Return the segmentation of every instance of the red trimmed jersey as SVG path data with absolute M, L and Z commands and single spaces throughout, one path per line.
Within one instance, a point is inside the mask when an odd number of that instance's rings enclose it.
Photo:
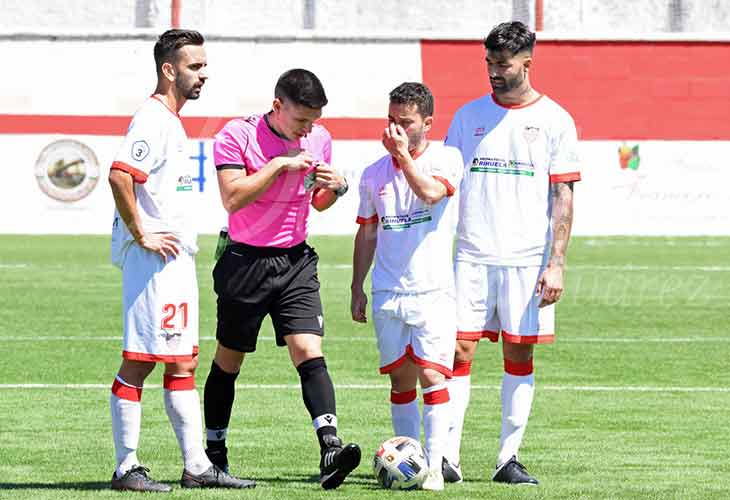
M 110 168 L 127 172 L 133 177 L 137 209 L 144 232 L 170 232 L 177 236 L 183 249 L 194 255 L 197 251 L 197 233 L 192 225 L 195 215 L 195 196 L 193 182 L 198 164 L 188 159 L 186 151 L 188 138 L 178 115 L 172 111 L 159 99 L 152 97 L 145 101 L 133 117 L 124 140 Z M 133 238 L 116 210 L 112 232 L 112 261 L 121 267 L 123 257 Z
M 431 142 L 423 153 L 414 159 L 416 167 L 421 173 L 434 177 L 446 186 L 448 196 L 432 205 L 418 198 L 409 185 L 403 173 L 390 155 L 386 155 L 364 170 L 359 187 L 360 200 L 357 219 L 358 224 L 378 223 L 375 262 L 372 277 L 372 292 L 387 291 L 406 294 L 420 293 L 443 289 L 453 289 L 452 251 L 457 207 L 452 197 L 461 180 L 463 169 L 463 161 L 458 149 Z
M 456 260 L 492 265 L 511 266 L 524 266 L 541 265 L 544 257 L 549 251 L 552 239 L 550 183 L 579 181 L 580 176 L 577 133 L 573 118 L 552 99 L 543 95 L 531 103 L 517 107 L 506 107 L 497 103 L 491 94 L 468 103 L 457 111 L 450 126 L 445 144 L 457 147 L 462 153 L 465 168 L 461 185 L 459 221 L 457 231 Z

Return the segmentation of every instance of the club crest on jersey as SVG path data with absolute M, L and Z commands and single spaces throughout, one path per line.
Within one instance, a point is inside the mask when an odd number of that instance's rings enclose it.
M 388 196 L 392 193 L 392 189 L 389 184 L 386 184 L 382 186 L 378 192 L 378 196 L 382 198 Z
M 483 127 L 477 127 L 474 131 L 474 136 L 483 136 L 485 133 L 485 128 Z
M 540 130 L 538 127 L 526 126 L 523 131 L 523 135 L 525 139 L 528 143 L 532 143 L 538 138 Z
M 176 191 L 192 191 L 193 188 L 192 183 L 192 177 L 189 175 L 178 176 Z
M 150 151 L 149 145 L 143 140 L 138 140 L 133 143 L 131 149 L 131 157 L 137 161 L 141 161 L 145 159 L 148 155 Z

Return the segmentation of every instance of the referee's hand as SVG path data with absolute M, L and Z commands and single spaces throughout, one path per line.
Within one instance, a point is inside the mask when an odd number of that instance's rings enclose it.
M 368 300 L 366 295 L 362 289 L 358 290 L 352 290 L 351 301 L 351 313 L 353 321 L 363 323 L 367 323 L 366 309 Z
M 179 256 L 179 246 L 178 248 L 179 239 L 174 235 L 170 233 L 146 233 L 139 238 L 138 243 L 141 247 L 147 250 L 160 255 L 164 261 L 168 261 L 168 256 L 175 257 Z

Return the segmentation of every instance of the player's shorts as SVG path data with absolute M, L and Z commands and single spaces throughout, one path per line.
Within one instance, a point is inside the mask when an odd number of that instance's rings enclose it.
M 190 361 L 198 350 L 198 325 L 199 311 L 197 277 L 194 256 L 182 250 L 176 258 L 168 258 L 167 262 L 159 255 L 144 249 L 135 243 L 128 248 L 122 271 L 123 281 L 123 322 L 124 326 L 123 357 L 130 360 L 160 362 Z
M 319 291 L 320 286 L 317 274 L 318 257 L 314 249 L 304 242 L 291 248 L 257 247 L 235 242 L 226 248 L 213 270 L 214 288 L 218 296 L 217 305 L 217 339 L 224 347 L 241 352 L 254 352 L 260 327 L 265 316 L 270 314 L 274 328 L 277 346 L 286 346 L 284 336 L 294 333 L 310 333 L 323 336 L 324 332 L 322 307 Z
M 535 296 L 536 284 L 545 267 L 537 266 L 516 267 L 512 266 L 494 266 L 461 261 L 456 261 L 455 268 L 457 315 L 457 338 L 461 340 L 479 340 L 484 337 L 495 343 L 501 334 L 504 342 L 532 344 L 552 343 L 554 339 L 554 304 L 540 308 L 541 296 Z
M 452 376 L 452 370 L 456 339 L 456 311 L 453 290 L 412 294 L 400 294 L 388 292 L 375 292 L 372 296 L 373 319 L 380 356 L 380 373 L 386 374 L 403 364 L 407 357 L 421 367 L 434 369 L 449 378 Z

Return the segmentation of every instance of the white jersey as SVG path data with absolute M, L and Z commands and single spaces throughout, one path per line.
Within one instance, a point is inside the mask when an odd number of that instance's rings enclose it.
M 464 178 L 461 185 L 459 221 L 457 231 L 456 260 L 503 266 L 540 266 L 549 251 L 552 239 L 550 183 L 579 181 L 580 177 L 577 137 L 575 125 L 570 115 L 549 97 L 543 95 L 528 105 L 517 107 L 507 107 L 496 103 L 491 94 L 468 103 L 457 111 L 451 123 L 445 143 L 461 150 L 465 166 Z
M 187 136 L 178 115 L 172 111 L 159 99 L 151 96 L 133 116 L 123 143 L 116 156 L 111 168 L 126 171 L 133 176 L 137 209 L 144 232 L 169 232 L 178 236 L 182 249 L 194 255 L 197 251 L 197 234 L 191 223 L 195 215 L 193 179 L 196 165 L 186 157 Z M 112 262 L 122 268 L 125 255 L 133 238 L 116 210 L 112 232 Z
M 463 161 L 457 149 L 431 142 L 423 153 L 413 160 L 420 173 L 434 177 L 446 186 L 448 195 L 435 204 L 431 205 L 417 197 L 410 187 L 403 173 L 389 154 L 364 169 L 359 186 L 360 200 L 357 220 L 359 224 L 377 223 L 377 242 L 374 268 L 372 275 L 372 292 L 387 291 L 405 294 L 421 293 L 442 289 L 453 289 L 452 248 L 456 217 L 456 207 L 451 198 L 460 182 L 463 170 Z

